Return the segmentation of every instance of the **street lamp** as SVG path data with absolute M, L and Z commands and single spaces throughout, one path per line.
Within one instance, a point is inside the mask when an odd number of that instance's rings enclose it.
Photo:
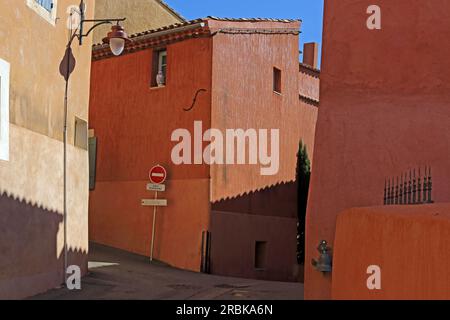
M 93 30 L 102 25 L 107 24 L 111 24 L 116 23 L 116 25 L 113 25 L 111 32 L 108 33 L 107 37 L 103 39 L 104 44 L 109 42 L 112 53 L 117 56 L 121 54 L 125 47 L 126 42 L 131 42 L 127 34 L 124 29 L 119 23 L 125 21 L 127 18 L 119 18 L 97 19 L 85 19 L 85 7 L 84 0 L 81 0 L 79 7 L 79 12 L 80 18 L 79 27 L 75 29 L 70 38 L 68 46 L 70 46 L 72 42 L 75 38 L 78 38 L 80 46 L 83 44 L 83 38 L 87 37 Z M 84 28 L 86 23 L 93 23 L 94 25 L 84 34 Z
M 76 13 L 80 16 L 79 25 L 74 29 L 70 29 L 71 33 L 66 48 L 65 55 L 60 65 L 60 72 L 65 80 L 64 117 L 63 139 L 64 149 L 64 163 L 63 167 L 64 183 L 64 205 L 63 209 L 64 221 L 64 269 L 63 271 L 65 284 L 67 285 L 68 253 L 67 240 L 67 145 L 68 113 L 68 100 L 69 78 L 75 67 L 76 62 L 71 49 L 72 44 L 75 39 L 78 39 L 80 47 L 83 43 L 83 39 L 88 36 L 93 30 L 102 25 L 107 24 L 113 24 L 112 28 L 103 42 L 109 44 L 111 51 L 115 56 L 119 56 L 124 51 L 126 43 L 131 41 L 120 23 L 126 20 L 126 18 L 98 19 L 85 19 L 85 5 L 84 0 L 82 0 Z M 93 23 L 93 26 L 84 34 L 84 28 L 86 23 Z M 74 12 L 70 13 L 72 19 Z
M 114 25 L 116 26 L 112 26 L 112 30 L 108 33 L 107 37 L 103 39 L 104 44 L 105 43 L 109 43 L 111 52 L 116 56 L 119 56 L 123 51 L 125 47 L 126 42 L 130 42 L 127 35 L 122 26 L 118 25 Z

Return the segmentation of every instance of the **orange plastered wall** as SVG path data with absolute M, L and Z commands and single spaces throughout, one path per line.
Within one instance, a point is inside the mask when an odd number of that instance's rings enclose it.
M 324 32 L 321 83 L 321 101 L 317 125 L 312 179 L 307 221 L 307 262 L 316 257 L 319 240 L 326 240 L 333 246 L 337 213 L 351 207 L 382 205 L 383 201 L 383 186 L 386 178 L 399 176 L 410 169 L 432 166 L 434 200 L 438 202 L 450 202 L 450 59 L 450 43 L 444 40 L 450 35 L 450 3 L 444 0 L 422 1 L 418 0 L 376 1 L 382 12 L 381 30 L 369 30 L 365 22 L 370 16 L 365 12 L 374 1 L 343 1 L 325 1 Z M 317 273 L 309 263 L 306 268 L 305 297 L 310 299 L 331 298 L 331 281 Z
M 211 68 L 211 40 L 205 38 L 174 43 L 167 46 L 168 58 L 167 85 L 163 88 L 150 88 L 152 49 L 139 51 L 116 58 L 111 58 L 92 62 L 90 111 L 90 128 L 95 130 L 95 135 L 98 139 L 96 189 L 90 194 L 90 237 L 93 241 L 149 256 L 150 252 L 153 208 L 141 206 L 141 199 L 153 199 L 154 193 L 146 191 L 146 185 L 149 181 L 148 170 L 157 163 L 165 166 L 168 172 L 167 191 L 158 196 L 169 200 L 168 208 L 158 208 L 155 248 L 155 258 L 181 268 L 199 270 L 200 263 L 201 231 L 207 230 L 209 221 L 209 170 L 207 165 L 177 166 L 172 163 L 171 152 L 176 143 L 170 141 L 174 129 L 185 128 L 192 132 L 194 120 L 202 120 L 205 128 L 210 126 Z M 207 91 L 198 98 L 195 108 L 189 113 L 182 110 L 191 106 L 195 94 L 200 88 Z

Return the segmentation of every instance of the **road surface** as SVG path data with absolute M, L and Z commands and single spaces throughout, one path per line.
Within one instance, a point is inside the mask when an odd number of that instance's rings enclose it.
M 89 273 L 82 281 L 82 289 L 78 291 L 70 291 L 64 288 L 52 290 L 46 293 L 32 298 L 38 300 L 125 300 L 259 300 L 303 300 L 303 284 L 296 283 L 273 282 L 225 277 L 201 274 L 175 269 L 157 262 L 151 264 L 148 258 L 97 245 L 91 245 L 89 259 Z

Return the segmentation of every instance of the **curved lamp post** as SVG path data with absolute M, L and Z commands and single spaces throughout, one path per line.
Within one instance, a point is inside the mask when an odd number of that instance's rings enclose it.
M 64 117 L 64 170 L 64 214 L 64 280 L 64 281 L 67 286 L 68 253 L 67 240 L 67 132 L 68 126 L 67 122 L 68 118 L 68 98 L 69 78 L 75 67 L 75 59 L 72 53 L 71 47 L 74 40 L 78 39 L 80 47 L 83 43 L 83 39 L 88 36 L 93 30 L 101 25 L 112 24 L 112 28 L 103 42 L 109 44 L 111 51 L 115 56 L 119 56 L 124 50 L 126 43 L 131 41 L 128 36 L 123 27 L 118 24 L 127 18 L 97 19 L 85 19 L 85 5 L 84 0 L 81 0 L 77 14 L 81 15 L 79 25 L 76 29 L 71 31 L 70 37 L 66 47 L 66 51 L 65 56 L 60 66 L 60 71 L 65 80 Z M 86 23 L 91 23 L 94 25 L 84 34 L 84 28 Z

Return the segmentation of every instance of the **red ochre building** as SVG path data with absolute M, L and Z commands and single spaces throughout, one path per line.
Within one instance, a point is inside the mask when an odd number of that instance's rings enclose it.
M 210 17 L 135 34 L 122 57 L 112 57 L 104 45 L 94 46 L 91 79 L 90 122 L 92 150 L 97 152 L 91 154 L 91 190 L 89 208 L 89 229 L 91 241 L 146 256 L 150 255 L 153 209 L 141 206 L 141 199 L 151 199 L 154 195 L 146 190 L 149 169 L 158 163 L 166 167 L 168 172 L 167 191 L 159 195 L 168 200 L 168 207 L 158 208 L 155 241 L 155 258 L 176 267 L 194 271 L 208 271 L 214 274 L 275 280 L 296 281 L 299 275 L 296 259 L 297 214 L 296 201 L 296 157 L 300 140 L 305 143 L 312 159 L 316 119 L 318 110 L 319 74 L 317 67 L 317 44 L 306 44 L 304 62 L 299 65 L 299 38 L 301 21 L 266 19 L 222 19 Z M 194 121 L 202 121 L 204 131 L 210 128 L 220 129 L 224 134 L 226 129 L 280 129 L 280 166 L 277 175 L 261 176 L 260 165 L 174 165 L 170 154 L 177 143 L 170 140 L 175 129 L 188 129 L 193 135 Z M 161 68 L 166 74 L 164 86 L 157 86 L 156 75 Z
M 321 70 L 320 107 L 318 117 L 311 186 L 307 219 L 307 262 L 318 258 L 317 246 L 322 239 L 328 241 L 333 255 L 333 273 L 325 275 L 317 271 L 308 263 L 305 272 L 305 299 L 450 299 L 450 261 L 449 257 L 450 223 L 450 49 L 450 2 L 446 0 L 388 0 L 368 1 L 340 0 L 325 2 L 323 52 Z M 385 179 L 399 176 L 412 169 L 422 168 L 422 176 L 426 165 L 432 168 L 432 194 L 435 205 L 405 205 L 383 206 Z M 366 23 L 368 17 L 367 8 L 375 3 L 381 10 L 381 30 L 368 30 Z M 367 269 L 371 264 L 381 267 L 381 290 L 369 290 L 366 282 L 368 278 Z

